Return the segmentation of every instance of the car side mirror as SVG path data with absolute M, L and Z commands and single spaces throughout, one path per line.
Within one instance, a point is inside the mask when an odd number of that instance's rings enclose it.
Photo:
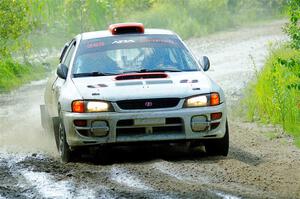
M 210 67 L 210 62 L 208 57 L 207 56 L 203 56 L 202 59 L 199 60 L 199 63 L 204 71 L 208 71 Z
M 58 65 L 57 72 L 58 77 L 63 78 L 61 79 L 66 79 L 67 78 L 68 70 L 68 69 L 66 65 L 61 63 L 61 64 Z

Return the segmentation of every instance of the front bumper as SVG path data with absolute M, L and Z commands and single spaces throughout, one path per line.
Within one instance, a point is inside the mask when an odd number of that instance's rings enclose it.
M 188 108 L 183 108 L 175 110 L 158 110 L 130 112 L 114 112 L 92 113 L 80 113 L 62 112 L 62 117 L 66 132 L 67 142 L 72 147 L 112 143 L 116 143 L 150 141 L 174 141 L 185 140 L 210 139 L 221 138 L 225 135 L 227 115 L 226 110 L 226 103 L 219 104 L 221 105 L 210 107 Z M 222 116 L 220 119 L 212 121 L 211 122 L 210 113 L 222 112 Z M 87 121 L 87 125 L 85 127 L 81 127 L 74 125 L 74 120 L 83 120 Z M 196 132 L 192 130 L 192 125 L 205 127 L 200 131 Z M 104 132 L 102 136 L 92 134 L 94 130 Z M 193 120 L 191 119 L 196 116 L 200 116 L 206 120 Z M 92 126 L 97 123 L 103 126 Z M 217 124 L 219 124 L 212 127 L 212 124 Z

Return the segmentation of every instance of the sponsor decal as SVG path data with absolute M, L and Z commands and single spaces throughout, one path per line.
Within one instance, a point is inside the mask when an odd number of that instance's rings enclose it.
M 176 45 L 177 43 L 172 40 L 168 40 L 156 39 L 152 38 L 154 39 L 146 39 L 141 42 L 150 43 L 160 43 L 171 44 Z
M 118 41 L 113 41 L 112 44 L 122 44 L 131 43 L 135 43 L 135 41 L 133 40 L 116 40 Z
M 92 43 L 89 43 L 87 44 L 87 48 L 92 48 L 103 47 L 105 45 L 104 42 L 96 42 Z

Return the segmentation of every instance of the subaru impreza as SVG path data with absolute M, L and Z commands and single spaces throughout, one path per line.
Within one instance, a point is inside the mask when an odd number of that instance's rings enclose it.
M 45 104 L 41 105 L 41 112 L 42 124 L 44 128 L 52 127 L 58 150 L 63 162 L 70 162 L 74 156 L 74 152 L 82 147 L 139 143 L 175 143 L 180 142 L 189 143 L 189 147 L 204 146 L 207 154 L 227 156 L 229 144 L 229 133 L 227 119 L 226 102 L 223 90 L 212 80 L 205 73 L 210 67 L 209 59 L 205 56 L 199 58 L 195 57 L 178 35 L 169 30 L 155 29 L 145 29 L 142 23 L 122 23 L 109 25 L 108 30 L 82 33 L 78 35 L 65 45 L 61 53 L 57 70 L 53 77 L 49 78 L 45 93 Z

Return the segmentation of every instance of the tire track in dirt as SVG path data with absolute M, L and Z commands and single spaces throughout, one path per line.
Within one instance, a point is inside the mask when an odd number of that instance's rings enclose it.
M 34 155 L 33 157 L 29 157 L 25 154 L 17 157 L 13 154 L 12 155 L 6 154 L 1 154 L 2 157 L 6 157 L 1 160 L 1 163 L 6 163 L 7 169 L 7 173 L 9 173 L 11 177 L 8 179 L 14 179 L 13 184 L 16 188 L 18 195 L 10 196 L 12 195 L 6 193 L 4 197 L 8 197 L 17 198 L 15 197 L 22 198 L 76 198 L 80 199 L 87 198 L 96 198 L 94 190 L 90 190 L 82 185 L 78 186 L 70 179 L 61 178 L 57 178 L 57 173 L 52 174 L 47 170 L 37 169 L 34 164 L 26 164 L 26 162 L 41 162 L 45 160 L 49 163 L 49 160 L 42 155 Z

